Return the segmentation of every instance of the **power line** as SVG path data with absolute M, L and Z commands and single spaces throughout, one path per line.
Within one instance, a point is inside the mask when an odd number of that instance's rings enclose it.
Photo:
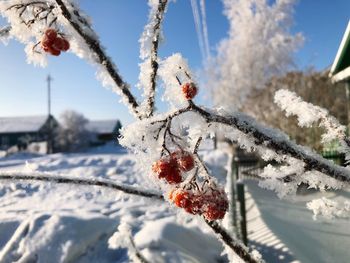
M 200 16 L 198 8 L 197 0 L 191 0 L 191 5 L 194 19 L 197 36 L 201 54 L 202 55 L 202 59 L 205 60 L 204 42 L 201 27 Z
M 198 5 L 198 4 L 197 0 L 191 0 L 191 4 L 194 20 L 197 36 L 202 58 L 205 63 L 210 57 L 210 53 L 209 40 L 207 27 L 206 16 L 206 9 L 205 0 L 200 0 L 200 4 Z M 199 11 L 199 7 L 197 7 L 200 6 L 200 13 Z
M 200 5 L 202 22 L 202 26 L 204 42 L 204 49 L 206 53 L 206 59 L 209 59 L 210 57 L 210 49 L 208 33 L 207 25 L 206 10 L 205 0 L 200 0 Z

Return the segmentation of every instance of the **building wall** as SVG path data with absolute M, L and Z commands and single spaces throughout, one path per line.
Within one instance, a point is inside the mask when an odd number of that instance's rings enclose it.
M 40 134 L 36 132 L 25 132 L 21 133 L 6 133 L 0 134 L 0 149 L 5 150 L 11 147 L 16 145 L 21 148 L 25 148 L 27 144 L 28 143 L 34 141 L 39 141 L 41 138 Z

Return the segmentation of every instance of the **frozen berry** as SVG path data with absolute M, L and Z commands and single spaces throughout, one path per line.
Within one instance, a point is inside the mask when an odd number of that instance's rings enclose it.
M 70 46 L 69 42 L 65 39 L 57 35 L 57 31 L 54 29 L 50 28 L 46 30 L 44 35 L 41 41 L 41 46 L 44 51 L 51 54 L 51 55 L 58 56 L 60 55 L 61 51 L 66 51 L 68 50 Z
M 47 52 L 47 49 L 51 47 L 53 43 L 53 41 L 52 41 L 45 36 L 41 41 L 41 45 L 43 49 Z
M 64 45 L 64 41 L 61 37 L 57 37 L 53 42 L 52 45 L 54 48 L 60 50 L 60 51 L 63 50 Z
M 56 39 L 57 35 L 57 33 L 55 29 L 50 28 L 45 31 L 45 35 L 50 41 L 54 41 Z
M 59 37 L 58 37 L 53 41 L 52 45 L 53 47 L 61 51 L 66 51 L 68 50 L 70 46 L 68 41 L 66 39 Z
M 214 205 L 209 205 L 207 208 L 207 209 L 204 214 L 204 216 L 207 220 L 212 221 L 220 219 L 223 219 L 225 215 L 226 211 L 226 209 L 221 209 L 217 207 Z
M 195 214 L 201 214 L 201 211 L 204 204 L 201 198 L 201 195 L 196 194 L 192 194 L 191 203 L 191 205 L 189 209 L 185 209 L 188 213 Z
M 182 182 L 182 178 L 181 173 L 178 168 L 173 168 L 173 170 L 172 168 L 170 172 L 169 170 L 169 173 L 165 178 L 166 181 L 171 184 L 178 184 Z
M 49 50 L 50 48 L 46 46 L 42 46 L 42 48 L 45 52 L 49 52 Z
M 187 212 L 193 214 L 200 214 L 201 212 L 202 205 L 203 205 L 200 199 L 196 194 L 191 193 L 184 190 L 179 190 L 174 192 L 172 196 L 172 200 L 176 206 L 182 208 Z
M 181 208 L 189 208 L 191 205 L 191 201 L 190 197 L 191 197 L 189 193 L 185 191 L 180 191 L 182 190 L 178 191 L 177 191 L 174 196 L 173 199 L 175 205 Z
M 182 176 L 177 163 L 175 159 L 173 158 L 166 158 L 159 160 L 153 164 L 152 169 L 152 170 L 160 179 L 163 178 L 169 183 L 172 184 L 177 184 L 181 182 L 182 182 Z
M 226 194 L 223 189 L 219 189 L 214 185 L 210 185 L 206 190 L 200 189 L 195 191 L 191 190 L 187 190 L 180 188 L 175 188 L 169 192 L 169 199 L 178 207 L 183 209 L 187 212 L 193 214 L 203 215 L 207 220 L 211 221 L 221 219 L 223 219 L 227 211 L 229 206 L 228 201 Z
M 52 47 L 48 49 L 48 51 L 51 55 L 55 56 L 59 56 L 61 53 L 61 51 L 53 47 Z
M 193 169 L 195 165 L 195 163 L 192 154 L 188 152 L 184 151 L 176 151 L 171 154 L 171 157 L 177 161 L 179 168 L 183 171 L 187 172 Z
M 194 98 L 196 95 L 198 90 L 197 89 L 196 85 L 193 83 L 186 83 L 182 85 L 182 91 L 186 99 L 186 100 L 190 100 Z
M 162 160 L 159 160 L 152 165 L 152 171 L 160 178 L 164 178 L 169 169 L 169 162 L 166 161 L 166 160 L 160 159 Z
M 204 216 L 207 220 L 211 221 L 221 219 L 224 217 L 229 206 L 227 197 L 224 191 L 222 190 L 215 190 L 208 194 L 203 197 L 205 200 L 206 206 L 204 210 Z
M 192 155 L 188 153 L 184 153 L 177 161 L 179 165 L 180 169 L 186 172 L 187 172 L 193 169 L 195 165 L 194 159 L 193 159 Z
M 63 38 L 63 44 L 62 51 L 66 51 L 69 50 L 70 46 L 70 43 L 68 42 L 69 41 Z

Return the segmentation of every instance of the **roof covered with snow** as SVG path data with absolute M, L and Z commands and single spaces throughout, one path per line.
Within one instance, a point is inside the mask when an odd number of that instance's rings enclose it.
M 336 57 L 331 68 L 330 72 L 330 76 L 331 76 L 333 81 L 335 82 L 339 82 L 350 78 L 350 65 L 348 57 L 349 57 L 350 51 L 350 19 L 349 21 L 346 30 L 344 34 L 336 55 Z
M 0 117 L 0 134 L 3 133 L 36 132 L 40 130 L 43 126 L 47 120 L 47 115 L 43 115 L 41 116 L 34 116 L 12 117 Z M 115 132 L 115 128 L 116 129 L 119 122 L 118 120 L 96 120 L 92 121 L 89 121 L 86 126 L 87 130 L 97 133 L 102 134 L 107 134 Z
M 87 130 L 93 132 L 99 133 L 100 134 L 113 133 L 119 121 L 117 120 L 96 120 L 92 121 L 89 121 L 86 126 Z
M 0 133 L 9 133 L 28 132 L 36 132 L 40 130 L 40 129 L 45 123 L 49 116 L 45 115 L 41 115 L 43 116 L 37 116 L 15 117 L 0 117 Z

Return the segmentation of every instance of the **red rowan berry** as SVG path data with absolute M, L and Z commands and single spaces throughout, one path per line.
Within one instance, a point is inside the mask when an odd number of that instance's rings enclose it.
M 204 214 L 204 216 L 207 220 L 212 221 L 220 219 L 223 219 L 225 215 L 226 211 L 226 209 L 223 209 L 218 207 L 213 204 L 212 204 L 208 206 Z
M 205 195 L 205 203 L 208 205 L 205 207 L 204 216 L 205 218 L 210 221 L 221 219 L 224 217 L 229 206 L 226 194 L 223 190 L 215 190 L 209 194 Z
M 171 168 L 173 169 L 170 169 L 169 173 L 165 176 L 165 179 L 168 183 L 173 184 L 178 184 L 182 182 L 182 177 L 180 172 L 179 169 L 175 168 Z
M 182 180 L 182 176 L 177 163 L 175 159 L 170 157 L 171 158 L 166 158 L 159 160 L 152 165 L 152 170 L 160 179 L 163 178 L 169 183 L 172 184 L 177 184 L 181 182 Z
M 70 46 L 70 43 L 68 41 L 68 39 L 67 41 L 64 37 L 63 40 L 63 46 L 62 50 L 65 51 L 69 50 Z
M 54 41 L 56 39 L 57 35 L 57 31 L 54 29 L 50 28 L 45 31 L 45 35 L 50 41 Z
M 44 51 L 51 54 L 51 55 L 58 56 L 60 55 L 61 51 L 66 51 L 68 50 L 70 46 L 69 42 L 65 39 L 57 35 L 57 31 L 54 29 L 50 28 L 45 31 L 45 32 L 43 37 L 41 41 L 41 46 Z
M 182 85 L 182 91 L 186 99 L 186 100 L 190 100 L 194 98 L 196 95 L 198 90 L 195 84 L 193 83 L 186 83 Z
M 175 205 L 181 208 L 187 208 L 191 206 L 190 194 L 188 192 L 182 190 L 175 192 L 173 199 L 173 201 Z
M 61 51 L 62 50 L 63 50 L 64 45 L 64 41 L 61 37 L 57 37 L 53 42 L 52 45 L 53 47 Z
M 185 153 L 177 160 L 179 165 L 180 169 L 186 172 L 187 172 L 193 169 L 195 165 L 194 159 L 193 159 L 192 155 L 188 153 Z
M 152 165 L 152 171 L 160 178 L 164 178 L 167 173 L 169 169 L 169 162 L 163 159 L 159 160 Z
M 176 151 L 171 154 L 171 157 L 177 161 L 179 168 L 183 171 L 187 172 L 193 169 L 195 165 L 195 163 L 192 154 L 188 152 L 184 151 Z
M 54 56 L 59 56 L 61 53 L 61 51 L 53 47 L 49 47 L 48 50 L 49 53 Z

